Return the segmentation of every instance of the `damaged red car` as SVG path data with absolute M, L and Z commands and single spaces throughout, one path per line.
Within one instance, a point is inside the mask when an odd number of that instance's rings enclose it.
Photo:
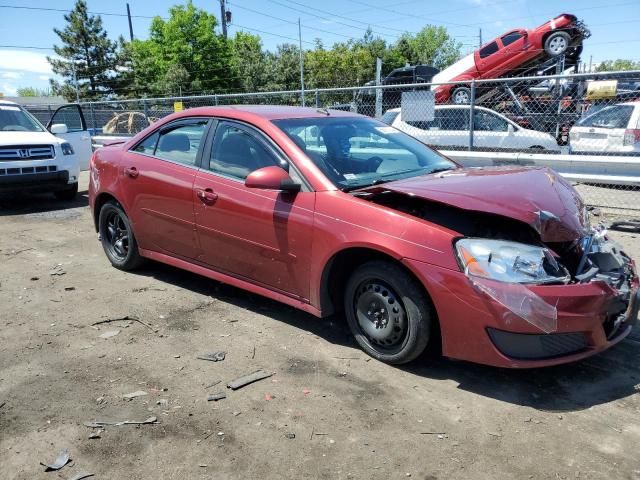
M 127 142 L 98 149 L 92 158 L 89 197 L 97 231 L 109 261 L 118 268 L 130 271 L 146 259 L 162 262 L 272 298 L 320 317 L 337 313 L 344 316 L 360 348 L 381 361 L 399 365 L 415 359 L 426 349 L 440 350 L 444 356 L 502 367 L 538 367 L 574 361 L 605 350 L 625 338 L 638 318 L 638 281 L 633 261 L 599 228 L 590 225 L 584 203 L 571 185 L 551 170 L 530 168 L 463 168 L 409 136 L 376 120 L 350 113 L 313 108 L 244 106 L 198 108 L 176 113 L 156 123 Z

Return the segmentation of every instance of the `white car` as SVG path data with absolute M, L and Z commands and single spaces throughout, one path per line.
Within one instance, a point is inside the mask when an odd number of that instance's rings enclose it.
M 467 147 L 469 143 L 469 133 L 470 105 L 436 105 L 433 120 L 425 121 L 403 121 L 401 108 L 389 110 L 382 117 L 382 121 L 412 136 L 429 145 L 440 147 Z M 530 149 L 559 151 L 559 146 L 553 136 L 547 133 L 523 128 L 504 116 L 494 111 L 484 107 L 476 106 L 474 110 L 474 123 L 473 144 L 474 148 L 491 149 L 510 149 L 523 150 Z
M 589 112 L 570 129 L 569 139 L 571 152 L 640 152 L 640 101 L 622 103 L 606 106 L 594 112 Z
M 64 119 L 66 123 L 52 123 L 49 131 L 35 118 L 18 104 L 6 101 L 0 101 L 0 192 L 21 191 L 54 192 L 59 199 L 68 200 L 75 198 L 78 191 L 78 180 L 81 169 L 87 169 L 91 155 L 91 140 L 79 107 L 72 105 L 61 107 L 54 115 L 52 121 Z M 54 135 L 59 135 L 66 138 L 59 138 Z

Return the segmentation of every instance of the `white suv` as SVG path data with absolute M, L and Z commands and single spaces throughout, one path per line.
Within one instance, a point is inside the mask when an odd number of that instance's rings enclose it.
M 0 192 L 19 191 L 53 192 L 61 201 L 74 199 L 78 191 L 78 180 L 81 168 L 81 159 L 70 142 L 62 138 L 57 138 L 54 134 L 66 135 L 69 130 L 66 124 L 52 124 L 50 132 L 35 118 L 20 106 L 12 102 L 0 101 Z M 84 139 L 77 149 L 83 152 L 83 156 L 90 155 L 91 141 L 87 133 L 88 142 Z M 88 143 L 89 153 L 85 150 Z M 88 165 L 89 158 L 85 161 Z
M 467 147 L 469 143 L 469 128 L 470 106 L 466 105 L 436 105 L 433 120 L 427 121 L 403 121 L 401 109 L 393 109 L 386 112 L 380 120 L 416 138 L 426 144 L 438 147 Z M 475 148 L 491 149 L 542 150 L 560 151 L 556 140 L 548 133 L 523 128 L 504 116 L 494 111 L 484 107 L 476 106 L 474 110 L 474 125 L 473 144 Z
M 640 101 L 622 103 L 606 106 L 595 111 L 590 111 L 569 130 L 570 147 L 572 152 L 640 152 Z

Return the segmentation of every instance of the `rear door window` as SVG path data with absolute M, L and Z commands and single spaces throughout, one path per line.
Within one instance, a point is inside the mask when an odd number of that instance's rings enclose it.
M 193 123 L 185 124 L 161 132 L 155 151 L 155 156 L 161 159 L 179 163 L 191 166 L 195 166 L 198 152 L 207 124 L 207 120 L 200 120 Z
M 500 38 L 503 44 L 503 46 L 507 46 L 523 37 L 521 33 L 516 31 L 517 32 L 512 32 L 507 34 Z
M 586 127 L 603 128 L 613 129 L 620 128 L 626 128 L 629 122 L 634 109 L 633 105 L 612 105 L 604 108 L 593 114 L 586 117 L 578 122 L 578 126 Z
M 499 49 L 497 42 L 494 41 L 487 45 L 481 49 L 480 48 L 479 54 L 480 58 L 485 58 L 497 52 Z
M 440 116 L 440 128 L 443 130 L 468 130 L 469 111 L 466 109 L 442 109 Z

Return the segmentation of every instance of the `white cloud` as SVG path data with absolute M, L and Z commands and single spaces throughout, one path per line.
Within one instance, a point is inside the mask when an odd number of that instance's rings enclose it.
M 51 77 L 47 75 L 40 75 L 38 78 L 41 80 L 45 81 L 49 81 L 49 80 Z
M 23 76 L 21 72 L 1 72 L 0 74 L 0 78 L 7 79 L 18 79 Z
M 15 86 L 11 84 L 5 83 L 2 86 L 0 91 L 6 96 L 16 96 L 17 94 L 17 90 Z
M 2 49 L 0 52 L 0 64 L 4 70 L 10 70 L 22 72 L 29 72 L 45 74 L 52 74 L 51 67 L 46 58 L 47 55 L 43 53 L 20 50 L 8 50 Z

